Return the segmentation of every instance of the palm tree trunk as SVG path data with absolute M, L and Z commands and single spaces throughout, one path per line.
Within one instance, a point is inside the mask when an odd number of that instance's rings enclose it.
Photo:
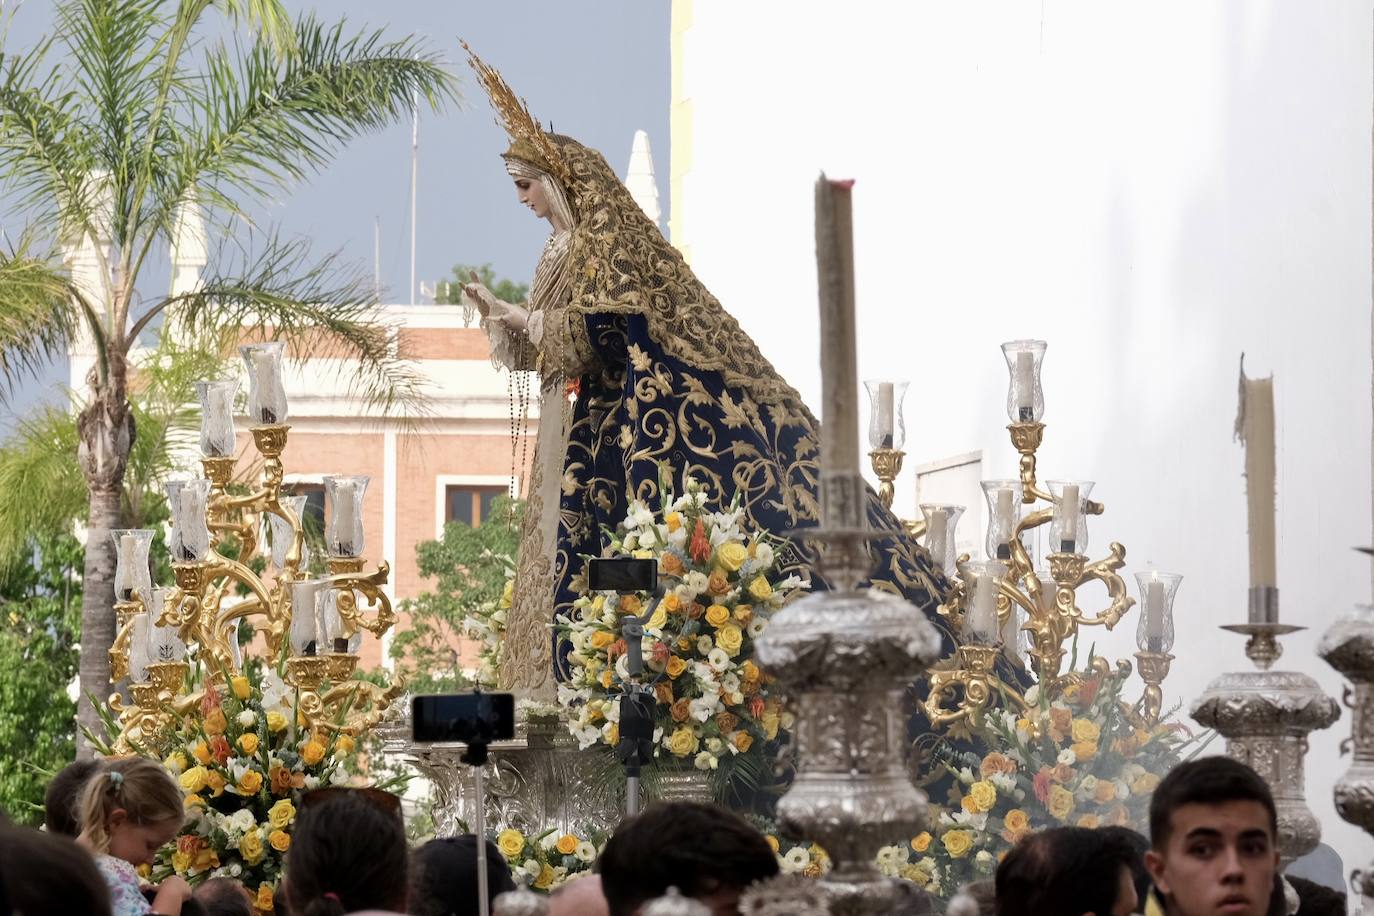
M 84 564 L 79 672 L 80 694 L 78 709 L 78 724 L 84 731 L 78 738 L 79 756 L 88 757 L 95 753 L 83 736 L 85 729 L 98 736 L 102 734 L 101 720 L 91 700 L 104 704 L 111 687 L 108 652 L 116 634 L 113 610 L 115 555 L 109 531 L 120 526 L 120 488 L 104 486 L 89 492 L 89 522 Z
M 88 488 L 89 502 L 83 584 L 81 649 L 79 663 L 78 727 L 100 736 L 102 722 L 92 701 L 103 704 L 107 701 L 111 686 L 108 653 L 116 635 L 113 609 L 114 593 L 115 552 L 109 531 L 121 527 L 121 501 L 127 464 L 135 433 L 133 415 L 126 397 L 127 362 L 121 346 L 107 346 L 107 374 L 103 381 L 94 375 L 89 379 L 92 398 L 78 417 L 79 442 L 78 457 Z M 94 756 L 83 732 L 79 739 L 79 756 Z

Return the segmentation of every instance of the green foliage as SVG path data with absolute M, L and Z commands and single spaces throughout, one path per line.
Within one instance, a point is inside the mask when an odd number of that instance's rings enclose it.
M 470 281 L 470 272 L 476 272 L 482 284 L 488 288 L 498 299 L 515 304 L 523 304 L 528 296 L 528 285 L 515 282 L 505 278 L 497 280 L 490 263 L 479 266 L 457 264 L 452 269 L 452 277 L 441 280 L 436 286 L 435 304 L 462 304 L 462 287 Z
M 468 684 L 459 667 L 463 620 L 482 606 L 499 602 L 517 549 L 523 504 L 498 496 L 488 517 L 475 528 L 459 523 L 448 523 L 440 540 L 422 542 L 417 549 L 420 574 L 437 580 L 435 589 L 403 603 L 401 610 L 409 615 L 409 627 L 396 633 L 391 647 L 398 671 L 406 676 L 413 693 L 446 692 Z
M 0 672 L 4 672 L 4 687 L 0 691 L 0 746 L 12 750 L 0 756 L 0 808 L 17 821 L 36 824 L 42 820 L 41 804 L 49 776 L 72 760 L 75 752 L 75 702 L 67 693 L 76 672 L 78 655 L 75 644 L 79 631 L 81 591 L 79 576 L 84 550 L 73 536 L 66 534 L 35 539 L 31 561 L 0 586 Z

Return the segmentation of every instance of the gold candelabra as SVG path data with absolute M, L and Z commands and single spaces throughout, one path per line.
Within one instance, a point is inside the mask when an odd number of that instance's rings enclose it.
M 265 649 L 264 660 L 284 671 L 285 681 L 300 690 L 298 710 L 306 728 L 356 736 L 375 726 L 404 686 L 400 681 L 378 684 L 354 678 L 361 630 L 380 638 L 396 621 L 385 591 L 390 566 L 383 559 L 370 574 L 362 555 L 362 497 L 367 478 L 329 477 L 332 513 L 326 538 L 328 575 L 310 579 L 302 517 L 305 497 L 284 498 L 282 456 L 288 438 L 282 385 L 280 343 L 241 347 L 253 383 L 248 413 L 260 423 L 249 430 L 261 463 L 261 478 L 249 493 L 235 493 L 233 407 L 235 381 L 197 383 L 203 410 L 201 439 L 203 478 L 167 484 L 172 523 L 170 543 L 174 588 L 153 589 L 148 558 L 151 531 L 116 531 L 117 636 L 109 653 L 113 680 L 131 677 L 128 705 L 118 692 L 108 699 L 119 725 L 115 751 L 156 750 L 179 723 L 196 713 L 207 689 L 219 689 L 243 664 L 237 629 L 245 621 Z M 259 558 L 276 571 L 270 580 L 253 568 Z M 272 542 L 269 552 L 260 535 L 267 522 Z M 198 689 L 189 681 L 193 662 L 199 672 Z
M 1021 690 L 998 674 L 997 659 L 1003 655 L 1013 667 L 1022 667 L 1019 646 L 1023 633 L 1034 679 L 1050 698 L 1084 679 L 1084 673 L 1063 671 L 1067 648 L 1084 627 L 1115 628 L 1136 603 L 1121 574 L 1127 552 L 1119 542 L 1109 542 L 1105 556 L 1094 560 L 1087 555 L 1087 518 L 1104 514 L 1104 505 L 1088 498 L 1091 481 L 1051 481 L 1043 487 L 1037 478 L 1037 452 L 1045 437 L 1039 371 L 1045 345 L 1040 341 L 1014 341 L 1003 346 L 1011 376 L 1008 404 L 1010 440 L 1019 455 L 1017 480 L 984 481 L 990 516 L 986 562 L 973 562 L 955 549 L 953 529 L 962 506 L 921 506 L 924 518 L 903 523 L 909 533 L 924 536 L 933 562 L 950 575 L 950 592 L 937 612 L 949 621 L 957 643 L 952 655 L 932 670 L 924 711 L 932 725 L 978 724 L 988 710 L 1002 703 L 1024 710 L 1029 706 Z M 1180 576 L 1145 571 L 1136 576 L 1147 608 L 1139 621 L 1135 661 L 1145 688 L 1137 702 L 1121 704 L 1127 719 L 1140 727 L 1154 726 L 1162 715 L 1162 686 L 1172 660 L 1172 601 Z M 888 505 L 903 453 L 875 447 L 869 455 L 881 485 L 879 494 Z M 1088 675 L 1122 681 L 1134 670 L 1130 661 L 1092 658 Z M 1106 589 L 1106 604 L 1085 611 L 1080 589 L 1097 582 Z M 1039 572 L 1027 544 L 1047 529 L 1049 549 L 1044 556 L 1046 573 Z M 894 426 L 886 416 L 870 444 Z M 874 421 L 880 418 L 875 398 Z

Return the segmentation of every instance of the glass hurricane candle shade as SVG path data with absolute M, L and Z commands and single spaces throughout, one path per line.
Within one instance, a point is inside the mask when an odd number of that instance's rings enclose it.
M 926 531 L 924 537 L 924 546 L 930 555 L 932 562 L 945 572 L 952 574 L 956 571 L 956 562 L 958 553 L 956 531 L 959 520 L 965 510 L 965 506 L 940 504 L 923 504 L 919 506 L 926 524 Z
M 1088 547 L 1087 515 L 1084 508 L 1094 485 L 1094 481 L 1062 480 L 1050 480 L 1046 482 L 1054 501 L 1053 514 L 1051 518 L 1048 553 L 1063 553 L 1086 554 Z
M 293 655 L 298 656 L 308 656 L 317 654 L 318 626 L 318 604 L 324 581 L 311 579 L 293 582 L 291 586 L 291 613 L 289 639 Z
M 147 667 L 150 661 L 149 654 L 149 614 L 141 611 L 131 619 L 129 649 L 129 678 L 132 683 L 144 683 L 148 681 Z
M 209 552 L 211 539 L 206 517 L 211 482 L 207 479 L 198 478 L 169 481 L 165 486 L 172 523 L 172 528 L 169 547 L 172 562 L 193 562 L 203 560 Z
M 324 476 L 324 483 L 330 506 L 330 511 L 325 536 L 327 549 L 332 557 L 361 557 L 364 547 L 363 510 L 363 500 L 370 478 L 365 475 L 353 476 Z
M 989 516 L 985 546 L 988 558 L 1003 561 L 1010 560 L 1010 542 L 1015 535 L 1015 529 L 1020 517 L 1023 491 L 1021 480 L 989 480 L 980 482 L 987 501 Z
M 997 644 L 1000 635 L 997 608 L 998 583 L 1008 570 L 1005 564 L 996 560 L 969 562 L 962 570 L 970 580 L 971 596 L 965 609 L 961 635 L 965 642 L 981 645 Z
M 1010 376 L 1007 400 L 1007 412 L 1012 423 L 1023 423 L 1040 422 L 1044 411 L 1044 402 L 1041 384 L 1041 365 L 1047 345 L 1043 340 L 1015 340 L 1002 344 L 1002 348 Z
M 903 401 L 909 385 L 906 380 L 876 379 L 863 382 L 869 395 L 871 411 L 868 432 L 869 449 L 902 449 L 905 441 L 905 431 L 903 415 Z
M 280 571 L 285 568 L 287 554 L 294 539 L 294 529 L 289 521 L 274 513 L 267 513 L 273 565 Z M 282 508 L 292 515 L 298 524 L 302 523 L 303 513 L 308 499 L 305 495 L 281 497 L 279 501 Z M 303 539 L 301 549 L 300 568 L 305 569 L 309 563 L 306 554 L 306 546 Z
M 1148 570 L 1136 573 L 1141 607 L 1137 627 L 1136 640 L 1138 649 L 1143 652 L 1169 653 L 1174 645 L 1173 603 L 1182 575 Z
M 339 589 L 323 589 L 317 603 L 317 628 L 326 649 L 330 652 L 356 654 L 361 645 L 362 635 L 360 629 L 349 635 L 344 621 L 338 610 Z
M 274 341 L 240 346 L 240 352 L 246 366 L 249 382 L 249 415 L 250 423 L 261 426 L 285 424 L 287 416 L 287 403 L 282 376 L 284 347 L 281 342 Z
M 152 599 L 152 583 L 149 563 L 150 547 L 155 532 L 145 529 L 113 529 L 110 534 L 116 550 L 116 560 L 114 584 L 116 602 L 123 602 L 141 599 L 147 608 Z
M 149 612 L 149 647 L 148 654 L 151 663 L 184 662 L 187 651 L 185 643 L 180 639 L 178 627 L 172 625 L 164 626 L 156 625 L 164 610 L 167 594 L 172 590 L 160 587 L 152 590 L 152 597 Z
M 232 380 L 204 380 L 195 382 L 195 390 L 200 402 L 202 412 L 200 438 L 201 454 L 206 457 L 229 457 L 235 452 L 234 401 L 239 382 Z

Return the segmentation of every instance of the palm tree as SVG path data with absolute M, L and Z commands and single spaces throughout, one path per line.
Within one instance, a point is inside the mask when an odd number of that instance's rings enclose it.
M 309 17 L 292 22 L 280 0 L 60 0 L 54 33 L 33 50 L 0 53 L 0 189 L 19 205 L 28 226 L 0 256 L 0 382 L 8 389 L 75 343 L 94 354 L 77 418 L 76 458 L 86 490 L 88 539 L 84 565 L 79 724 L 96 729 L 93 699 L 109 692 L 108 649 L 113 639 L 113 555 L 107 531 L 122 526 L 125 476 L 137 435 L 128 393 L 130 351 L 143 332 L 159 320 L 184 328 L 251 327 L 279 339 L 328 337 L 345 353 L 355 388 L 380 410 L 392 412 L 417 405 L 421 379 L 397 357 L 391 330 L 379 323 L 369 279 L 330 256 L 312 257 L 307 244 L 252 230 L 244 206 L 323 167 L 347 141 L 402 117 L 419 101 L 437 109 L 456 97 L 456 82 L 436 55 L 412 37 L 391 41 L 378 31 L 353 35 Z M 201 210 L 227 241 L 211 254 L 202 284 L 192 291 L 151 294 L 139 282 L 151 252 L 171 239 L 183 214 Z M 247 36 L 225 40 L 217 13 L 227 15 Z

